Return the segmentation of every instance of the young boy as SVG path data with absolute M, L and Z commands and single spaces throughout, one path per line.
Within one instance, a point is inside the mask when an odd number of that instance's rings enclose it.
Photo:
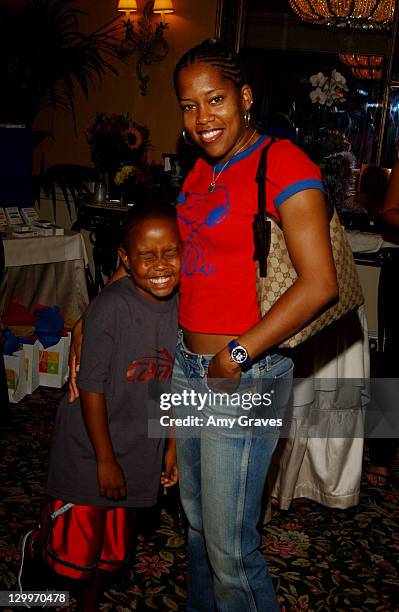
M 61 575 L 86 581 L 81 591 L 79 607 L 86 612 L 98 609 L 102 591 L 102 571 L 113 571 L 121 567 L 128 557 L 129 541 L 134 536 L 137 508 L 153 506 L 157 500 L 160 482 L 166 487 L 177 482 L 174 440 L 168 440 L 163 474 L 161 479 L 164 439 L 148 437 L 148 419 L 155 416 L 159 407 L 156 390 L 171 375 L 177 332 L 177 288 L 180 271 L 180 241 L 177 228 L 175 209 L 171 206 L 147 204 L 134 206 L 124 226 L 124 241 L 119 253 L 128 275 L 107 286 L 88 308 L 84 318 L 84 335 L 78 381 L 80 397 L 70 404 L 66 395 L 58 409 L 52 443 L 46 492 L 50 497 L 45 509 L 39 536 L 33 534 L 34 541 L 40 540 L 41 555 L 52 569 Z

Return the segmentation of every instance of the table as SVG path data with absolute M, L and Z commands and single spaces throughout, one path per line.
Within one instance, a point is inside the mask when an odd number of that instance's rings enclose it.
M 399 245 L 391 242 L 385 241 L 380 234 L 364 232 L 360 231 L 346 230 L 346 233 L 355 259 L 359 259 L 359 263 L 363 260 L 367 260 L 368 258 L 375 259 L 382 250 L 388 248 L 398 248 Z
M 291 421 L 289 437 L 280 440 L 269 473 L 269 484 L 271 495 L 277 499 L 281 508 L 287 511 L 293 499 L 305 497 L 332 508 L 347 508 L 359 503 L 363 453 L 363 411 L 369 402 L 368 381 L 370 375 L 369 364 L 369 344 L 367 318 L 365 314 L 365 307 L 361 305 L 357 310 L 338 320 L 296 348 L 292 354 L 295 365 L 295 377 L 292 396 Z M 373 259 L 378 260 L 383 241 L 379 235 L 348 231 L 348 237 L 358 269 L 363 265 L 362 253 L 366 252 L 368 260 Z M 329 435 L 319 436 L 308 429 L 310 423 L 318 423 Z M 348 393 L 341 394 L 341 383 L 342 379 L 348 379 L 347 388 Z M 344 423 L 353 434 L 342 437 L 342 427 Z M 266 521 L 271 518 L 271 509 L 269 505 L 265 517 Z M 369 301 L 377 302 L 377 290 Z
M 65 236 L 14 238 L 9 234 L 3 237 L 3 241 L 5 256 L 5 275 L 0 287 L 0 313 L 4 312 L 8 304 L 12 302 L 19 302 L 31 310 L 38 303 L 51 306 L 56 304 L 60 306 L 64 316 L 66 326 L 71 327 L 82 314 L 89 303 L 88 297 L 85 272 L 88 261 L 85 247 L 82 236 L 78 233 L 65 231 Z
M 386 241 L 379 234 L 347 230 L 347 234 L 358 270 L 365 296 L 366 309 L 369 321 L 369 326 L 372 332 L 376 322 L 377 328 L 378 350 L 383 352 L 389 332 L 386 313 L 388 309 L 387 298 L 389 294 L 389 285 L 392 281 L 390 270 L 392 266 L 393 257 L 397 256 L 398 244 Z

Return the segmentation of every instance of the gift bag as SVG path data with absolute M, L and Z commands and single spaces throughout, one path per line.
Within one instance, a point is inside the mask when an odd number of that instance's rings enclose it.
M 37 340 L 33 343 L 23 343 L 21 349 L 13 354 L 16 355 L 24 356 L 24 365 L 26 380 L 26 394 L 32 394 L 39 386 L 39 348 L 40 344 Z
M 66 337 L 61 337 L 58 343 L 45 349 L 39 341 L 39 382 L 40 386 L 44 386 L 60 388 L 67 381 L 69 372 L 68 364 L 69 350 L 71 338 L 70 332 Z
M 22 355 L 4 355 L 4 362 L 5 366 L 9 401 L 12 403 L 18 403 L 26 394 L 26 390 L 27 386 L 25 370 L 25 358 L 22 350 Z

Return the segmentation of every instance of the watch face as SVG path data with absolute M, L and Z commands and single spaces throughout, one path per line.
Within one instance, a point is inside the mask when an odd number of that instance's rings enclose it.
M 231 350 L 231 356 L 232 360 L 238 364 L 241 364 L 245 362 L 248 356 L 246 349 L 241 346 L 238 346 Z

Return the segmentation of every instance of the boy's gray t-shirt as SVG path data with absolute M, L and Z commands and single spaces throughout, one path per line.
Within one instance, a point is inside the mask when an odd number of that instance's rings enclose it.
M 156 503 L 160 482 L 165 431 L 160 431 L 160 438 L 148 438 L 148 418 L 160 418 L 159 394 L 167 389 L 172 370 L 177 331 L 177 296 L 163 302 L 152 301 L 139 293 L 130 278 L 125 277 L 106 287 L 87 309 L 84 320 L 84 340 L 82 350 L 78 386 L 81 390 L 104 394 L 106 399 L 110 433 L 117 460 L 123 469 L 127 484 L 127 496 L 125 500 L 114 502 L 99 495 L 96 458 L 84 424 L 79 400 L 68 404 L 68 396 L 64 397 L 58 409 L 52 441 L 46 493 L 55 498 L 82 505 L 99 505 L 133 507 L 151 506 Z

